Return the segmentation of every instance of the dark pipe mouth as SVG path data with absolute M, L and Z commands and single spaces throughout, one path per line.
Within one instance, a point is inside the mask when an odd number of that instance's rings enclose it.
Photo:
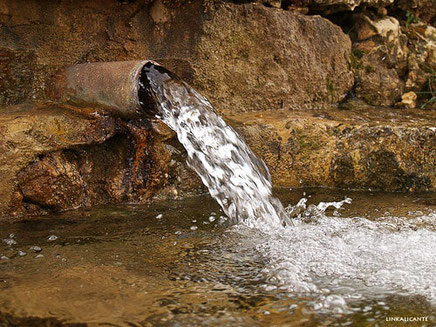
M 148 61 L 142 68 L 139 75 L 139 80 L 138 95 L 139 103 L 144 114 L 149 117 L 154 118 L 159 112 L 159 100 L 157 94 L 163 94 L 164 90 L 164 84 L 171 80 L 176 80 L 180 81 L 179 77 L 165 68 L 156 64 Z

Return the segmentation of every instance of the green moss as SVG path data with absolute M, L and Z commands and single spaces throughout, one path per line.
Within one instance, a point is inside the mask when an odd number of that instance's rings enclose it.
M 350 56 L 350 63 L 352 68 L 355 69 L 360 69 L 361 67 L 361 60 L 365 53 L 365 52 L 355 48 L 353 49 L 352 50 Z
M 335 94 L 337 90 L 337 88 L 334 82 L 327 76 L 326 81 L 326 87 L 329 97 L 333 99 L 335 98 Z
M 306 135 L 301 134 L 297 134 L 298 145 L 299 144 L 300 145 L 300 149 L 303 151 L 310 151 L 319 149 L 321 146 L 319 142 L 317 140 L 310 137 Z
M 365 68 L 366 73 L 371 73 L 375 71 L 374 67 L 370 66 L 371 65 L 366 65 Z

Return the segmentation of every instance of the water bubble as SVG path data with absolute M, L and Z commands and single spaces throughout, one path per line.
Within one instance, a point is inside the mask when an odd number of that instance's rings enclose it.
M 33 252 L 38 253 L 36 252 L 41 252 L 42 250 L 42 248 L 38 246 L 34 245 L 35 246 L 31 246 L 29 249 Z
M 54 241 L 58 239 L 59 238 L 55 235 L 51 235 L 48 237 L 48 241 Z
M 328 295 L 325 300 L 324 302 L 324 306 L 328 308 L 341 308 L 341 309 L 345 308 L 346 304 L 345 299 L 339 295 Z
M 216 218 L 213 216 L 211 216 L 207 219 L 211 222 L 215 221 Z
M 13 238 L 10 238 L 6 239 L 1 240 L 5 243 L 10 246 L 17 244 L 17 243 Z

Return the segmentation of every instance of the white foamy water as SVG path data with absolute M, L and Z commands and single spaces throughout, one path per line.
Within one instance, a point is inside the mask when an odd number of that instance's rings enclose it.
M 218 116 L 207 99 L 197 92 L 186 83 L 165 72 L 160 67 L 150 66 L 147 75 L 153 76 L 148 80 L 159 105 L 157 116 L 177 133 L 177 137 L 188 153 L 188 165 L 199 175 L 213 197 L 223 209 L 226 215 L 235 222 L 243 221 L 250 226 L 255 226 L 261 220 L 271 226 L 277 228 L 283 225 L 288 219 L 281 203 L 272 196 L 271 178 L 267 168 L 263 161 L 256 157 L 239 135 Z
M 299 201 L 300 211 L 296 218 L 296 224 L 277 232 L 269 231 L 258 240 L 257 250 L 267 259 L 268 263 L 264 270 L 269 282 L 265 287 L 272 290 L 277 289 L 294 294 L 314 296 L 318 299 L 313 308 L 323 311 L 347 312 L 349 302 L 381 296 L 388 294 L 422 295 L 435 305 L 436 298 L 436 211 L 411 218 L 399 217 L 383 217 L 374 222 L 362 217 L 342 217 L 326 216 L 325 211 L 328 206 L 339 208 L 350 201 L 348 197 L 344 201 L 327 203 L 321 203 L 317 206 L 312 205 L 305 209 L 306 198 Z M 286 208 L 294 212 L 298 206 Z

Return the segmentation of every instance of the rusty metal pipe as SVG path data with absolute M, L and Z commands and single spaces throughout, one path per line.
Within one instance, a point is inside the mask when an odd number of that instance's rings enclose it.
M 147 63 L 156 64 L 155 62 L 148 60 L 142 61 L 128 61 L 93 63 L 87 63 L 74 65 L 67 68 L 58 74 L 55 78 L 51 96 L 58 101 L 75 105 L 89 107 L 94 111 L 107 113 L 124 118 L 134 118 L 153 115 L 153 108 L 148 112 L 147 107 L 140 104 L 138 92 L 141 72 L 143 68 Z M 148 104 L 154 100 L 149 99 Z

